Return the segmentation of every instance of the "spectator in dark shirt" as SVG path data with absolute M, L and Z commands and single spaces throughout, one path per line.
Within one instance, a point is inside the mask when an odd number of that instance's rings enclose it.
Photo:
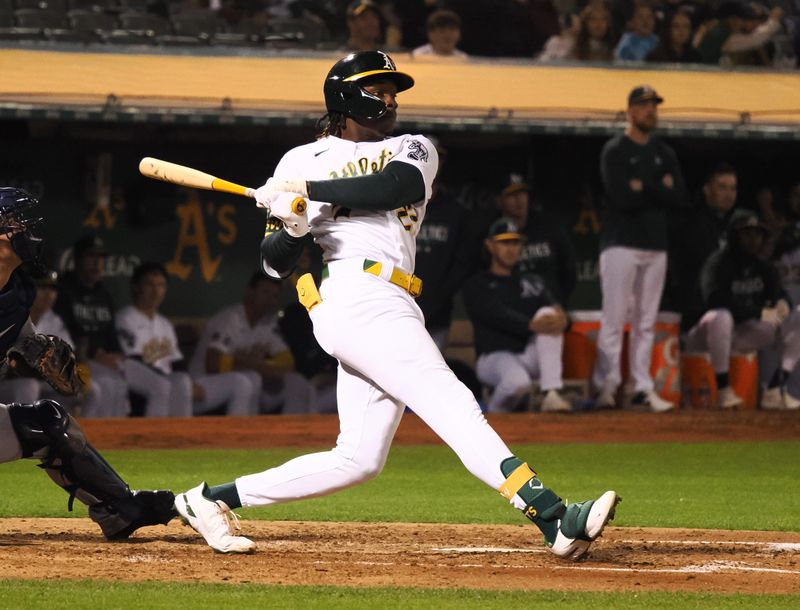
M 565 229 L 544 212 L 539 204 L 531 202 L 531 188 L 520 174 L 511 174 L 498 197 L 498 204 L 501 215 L 513 220 L 525 235 L 520 262 L 520 272 L 536 274 L 542 278 L 551 295 L 562 305 L 566 305 L 575 286 L 577 275 L 577 267 L 575 253 Z
M 609 62 L 613 61 L 614 41 L 614 34 L 610 14 L 606 6 L 601 2 L 593 1 L 581 10 L 580 15 L 581 24 L 575 45 L 574 58 L 583 61 L 594 61 Z
M 624 325 L 630 314 L 631 373 L 634 394 L 630 404 L 656 411 L 666 411 L 675 407 L 655 392 L 650 367 L 655 325 L 667 268 L 667 216 L 684 203 L 684 184 L 677 158 L 673 150 L 653 135 L 657 122 L 657 107 L 664 100 L 649 86 L 633 88 L 628 97 L 628 125 L 624 133 L 607 142 L 601 153 L 601 174 L 606 195 L 600 243 L 600 271 L 602 291 L 602 322 L 598 337 L 598 352 L 592 383 L 599 393 L 596 403 L 599 408 L 616 407 L 616 392 L 621 381 L 620 362 Z
M 680 63 L 701 63 L 702 59 L 699 52 L 692 45 L 692 23 L 690 14 L 687 9 L 679 8 L 669 18 L 661 35 L 659 44 L 647 57 L 648 61 L 657 62 Z
M 679 210 L 670 231 L 674 238 L 670 246 L 670 298 L 673 307 L 681 313 L 681 324 L 684 331 L 692 327 L 704 312 L 699 294 L 699 272 L 704 262 L 720 245 L 737 199 L 737 171 L 728 163 L 720 163 L 714 166 L 705 181 L 699 202 L 687 209 Z
M 572 405 L 559 393 L 563 386 L 562 365 L 563 333 L 567 325 L 567 315 L 548 292 L 541 278 L 533 274 L 520 272 L 517 265 L 520 259 L 524 235 L 511 219 L 501 218 L 492 224 L 485 243 L 491 258 L 490 268 L 469 278 L 463 289 L 464 301 L 474 326 L 478 379 L 494 388 L 488 404 L 488 412 L 500 412 L 512 410 L 530 392 L 532 379 L 539 376 L 541 389 L 545 394 L 541 409 L 545 411 L 570 411 Z
M 80 362 L 88 363 L 91 385 L 83 407 L 83 415 L 87 417 L 124 416 L 129 414 L 128 387 L 123 374 L 125 357 L 118 342 L 114 321 L 115 309 L 112 297 L 102 282 L 106 257 L 109 252 L 98 235 L 88 234 L 77 240 L 73 246 L 74 270 L 61 276 L 59 295 L 54 310 L 62 319 L 75 343 L 77 357 Z
M 710 256 L 702 267 L 700 283 L 703 303 L 706 312 L 688 334 L 686 344 L 688 350 L 709 350 L 718 386 L 718 407 L 733 408 L 741 405 L 743 401 L 730 386 L 728 374 L 731 351 L 755 351 L 774 345 L 781 356 L 780 364 L 761 400 L 761 408 L 780 409 L 800 409 L 800 399 L 788 393 L 785 386 L 789 376 L 800 359 L 800 309 L 793 309 L 774 266 L 758 256 L 768 231 L 753 212 L 738 209 L 731 217 L 726 243 Z
M 478 229 L 468 211 L 445 184 L 437 178 L 433 184 L 433 194 L 426 210 L 425 220 L 416 237 L 415 273 L 424 280 L 424 290 L 416 301 L 424 314 L 426 327 L 442 353 L 446 351 L 448 334 L 451 323 L 454 298 L 467 276 L 473 272 L 478 262 L 480 246 L 485 230 L 485 223 Z M 439 177 L 447 158 L 447 152 L 432 135 L 431 138 L 439 154 L 440 166 Z
M 348 6 L 346 16 L 349 37 L 347 43 L 347 48 L 353 51 L 362 51 L 377 50 L 383 46 L 385 26 L 384 18 L 379 7 L 370 0 L 356 0 Z

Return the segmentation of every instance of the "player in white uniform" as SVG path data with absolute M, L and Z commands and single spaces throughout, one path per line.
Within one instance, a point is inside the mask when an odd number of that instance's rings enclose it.
M 166 295 L 168 278 L 165 268 L 160 263 L 144 262 L 136 268 L 132 276 L 134 303 L 118 312 L 115 320 L 119 341 L 129 360 L 139 359 L 147 365 L 129 373 L 128 381 L 132 389 L 155 399 L 149 400 L 147 416 L 160 416 L 187 417 L 193 415 L 194 411 L 204 412 L 228 402 L 244 414 L 252 399 L 248 381 L 244 376 L 237 373 L 192 376 L 186 371 L 186 367 L 173 324 L 158 311 Z
M 190 372 L 197 377 L 216 372 L 234 372 L 239 376 L 241 389 L 246 390 L 250 397 L 248 404 L 230 403 L 226 412 L 230 415 L 257 415 L 261 412 L 275 412 L 283 408 L 283 412 L 307 412 L 316 395 L 311 383 L 293 370 L 294 360 L 278 329 L 276 308 L 281 289 L 280 283 L 257 272 L 249 281 L 242 303 L 226 307 L 209 319 L 191 361 Z
M 267 505 L 323 495 L 367 481 L 381 472 L 406 404 L 458 454 L 467 469 L 510 501 L 541 529 L 549 549 L 561 558 L 581 558 L 612 516 L 618 494 L 610 490 L 596 500 L 567 506 L 511 451 L 488 424 L 471 392 L 453 375 L 424 327 L 423 315 L 414 301 L 422 282 L 413 274 L 415 239 L 438 167 L 437 150 L 423 135 L 387 137 L 396 123 L 397 93 L 413 86 L 413 78 L 396 70 L 393 60 L 382 52 L 373 51 L 350 54 L 332 67 L 324 85 L 328 121 L 318 141 L 289 151 L 276 168 L 274 177 L 258 190 L 256 200 L 284 224 L 270 223 L 261 247 L 264 271 L 288 276 L 309 230 L 323 250 L 326 266 L 319 292 L 308 274 L 297 282 L 299 300 L 309 309 L 318 343 L 338 360 L 338 405 L 341 430 L 334 450 L 302 456 L 275 468 L 211 488 L 204 483 L 176 497 L 176 510 L 219 552 L 250 552 L 256 546 L 249 539 L 235 535 L 227 519 L 230 508 Z M 296 205 L 307 199 L 308 215 L 299 214 Z

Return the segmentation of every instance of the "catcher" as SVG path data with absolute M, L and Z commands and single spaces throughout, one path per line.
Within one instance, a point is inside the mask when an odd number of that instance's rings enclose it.
M 46 399 L 30 404 L 0 404 L 0 464 L 22 458 L 37 458 L 52 480 L 70 494 L 68 506 L 71 511 L 75 498 L 87 505 L 90 518 L 98 524 L 107 539 L 125 539 L 142 526 L 167 523 L 175 514 L 173 510 L 174 494 L 169 491 L 133 491 L 86 439 L 79 425 L 58 402 Z M 21 189 L 0 186 L 0 364 L 0 376 L 31 375 L 43 379 L 61 394 L 74 395 L 80 392 L 82 384 L 77 372 L 74 353 L 67 343 L 55 336 L 38 334 L 28 316 L 35 294 L 33 283 L 20 266 L 23 262 L 37 267 L 43 241 L 31 233 L 30 226 L 39 221 L 26 217 L 37 200 Z

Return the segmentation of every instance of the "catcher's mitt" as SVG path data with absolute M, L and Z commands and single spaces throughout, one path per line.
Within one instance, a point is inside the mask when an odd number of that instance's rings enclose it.
M 57 391 L 62 394 L 72 396 L 78 394 L 83 388 L 83 384 L 76 367 L 75 355 L 71 347 L 65 341 L 54 335 L 33 334 L 24 337 L 9 349 L 6 355 L 9 367 L 19 376 L 32 376 L 43 379 Z

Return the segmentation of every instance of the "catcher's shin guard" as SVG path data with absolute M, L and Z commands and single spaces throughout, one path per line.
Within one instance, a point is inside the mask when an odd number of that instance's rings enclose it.
M 68 507 L 71 511 L 74 497 L 88 506 L 89 515 L 100 527 L 107 539 L 127 538 L 137 528 L 148 525 L 165 524 L 175 515 L 173 507 L 174 495 L 168 491 L 151 491 L 132 492 L 128 486 L 86 439 L 80 427 L 61 405 L 51 400 L 40 400 L 31 405 L 11 404 L 8 409 L 11 421 L 23 451 L 23 457 L 35 457 L 42 460 L 41 466 L 56 483 L 70 494 Z

